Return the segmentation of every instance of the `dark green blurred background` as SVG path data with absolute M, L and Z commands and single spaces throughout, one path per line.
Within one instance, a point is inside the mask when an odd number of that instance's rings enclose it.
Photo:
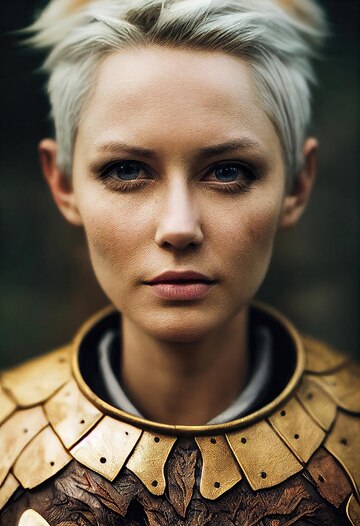
M 107 302 L 97 285 L 90 268 L 81 231 L 66 224 L 52 202 L 39 171 L 36 152 L 39 139 L 51 133 L 51 125 L 47 118 L 48 108 L 43 88 L 44 77 L 34 73 L 42 58 L 18 46 L 16 37 L 7 32 L 26 26 L 32 20 L 36 8 L 43 6 L 45 2 L 40 0 L 2 0 L 1 87 L 1 148 L 0 152 L 2 232 L 1 283 L 1 344 L 0 367 L 6 367 L 68 341 L 83 320 Z M 359 116 L 359 2 L 355 0 L 324 0 L 331 21 L 332 37 L 327 47 L 324 61 L 319 68 L 320 87 L 314 98 L 315 118 L 312 132 L 321 139 L 320 171 L 316 189 L 306 215 L 297 229 L 279 237 L 270 273 L 258 297 L 281 309 L 303 331 L 323 339 L 359 357 Z

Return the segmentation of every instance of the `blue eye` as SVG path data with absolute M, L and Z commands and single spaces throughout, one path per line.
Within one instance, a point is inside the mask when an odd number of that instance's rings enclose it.
M 257 169 L 253 166 L 246 162 L 240 161 L 232 161 L 228 161 L 220 162 L 210 167 L 207 172 L 202 178 L 202 180 L 208 183 L 212 189 L 233 193 L 239 192 L 243 193 L 249 190 L 253 184 L 259 177 Z
M 214 171 L 214 174 L 217 180 L 221 182 L 235 182 L 238 178 L 238 177 L 243 175 L 244 170 L 239 166 L 235 165 L 225 165 L 217 167 Z
M 123 181 L 129 181 L 138 179 L 140 175 L 143 171 L 143 167 L 140 163 L 132 161 L 122 161 L 113 164 L 108 167 L 105 172 L 107 176 L 111 176 Z

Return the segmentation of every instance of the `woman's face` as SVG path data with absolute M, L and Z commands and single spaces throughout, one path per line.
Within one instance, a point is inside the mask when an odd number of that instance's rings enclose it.
M 285 199 L 285 175 L 281 147 L 277 134 L 256 95 L 250 69 L 245 61 L 225 54 L 153 47 L 147 49 L 127 50 L 108 56 L 101 65 L 92 95 L 83 111 L 74 150 L 73 185 L 75 204 L 85 229 L 93 266 L 100 284 L 114 305 L 140 329 L 157 338 L 174 341 L 197 340 L 215 329 L 220 329 L 247 305 L 264 279 L 271 256 L 275 234 L 282 217 Z M 205 282 L 195 276 L 168 276 L 170 283 L 164 283 L 167 278 L 156 278 L 168 271 L 192 271 L 206 276 Z M 173 281 L 177 277 L 183 278 L 184 282 Z

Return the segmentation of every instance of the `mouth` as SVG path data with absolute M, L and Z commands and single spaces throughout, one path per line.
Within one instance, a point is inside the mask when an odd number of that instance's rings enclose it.
M 205 275 L 204 274 L 192 271 L 185 271 L 181 272 L 177 271 L 169 271 L 160 275 L 149 281 L 145 282 L 157 296 L 163 299 L 181 301 L 186 301 L 200 299 L 205 295 L 216 282 L 216 281 Z

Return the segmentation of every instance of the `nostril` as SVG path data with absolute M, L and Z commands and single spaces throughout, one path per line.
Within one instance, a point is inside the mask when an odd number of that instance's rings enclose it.
M 174 231 L 169 230 L 161 232 L 156 235 L 156 240 L 157 244 L 163 248 L 182 250 L 189 248 L 194 248 L 202 243 L 203 239 L 203 235 L 201 231 L 186 231 L 185 228 L 182 232 L 178 227 L 177 231 L 173 230 Z

